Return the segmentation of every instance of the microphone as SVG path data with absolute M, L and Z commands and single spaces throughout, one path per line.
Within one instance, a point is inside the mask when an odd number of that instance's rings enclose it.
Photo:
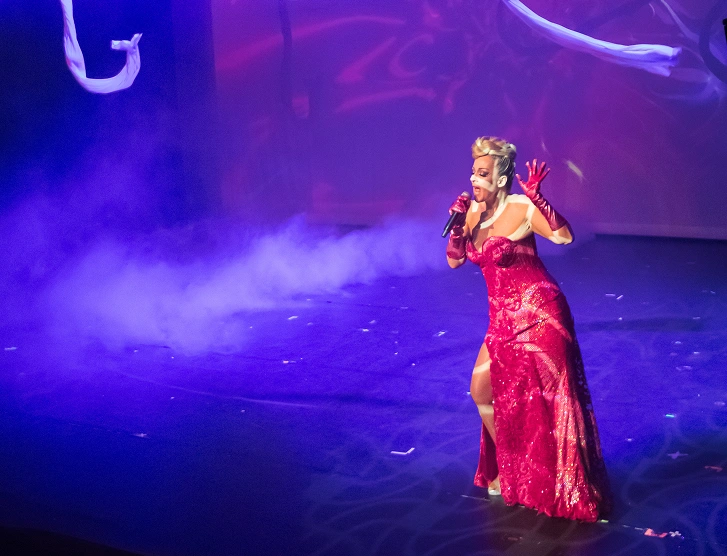
M 455 212 L 453 211 L 448 220 L 444 228 L 442 235 L 443 238 L 446 238 L 454 226 L 459 224 L 464 221 L 465 213 Z M 466 190 L 459 196 L 469 199 L 470 195 Z

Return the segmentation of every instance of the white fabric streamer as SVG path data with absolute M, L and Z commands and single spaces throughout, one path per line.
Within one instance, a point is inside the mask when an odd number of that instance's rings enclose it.
M 139 72 L 141 63 L 138 43 L 142 35 L 137 33 L 129 40 L 118 41 L 118 40 L 111 41 L 112 50 L 127 51 L 126 64 L 118 74 L 111 78 L 99 79 L 88 78 L 86 74 L 85 61 L 77 37 L 73 14 L 72 0 L 60 0 L 64 18 L 64 47 L 67 64 L 73 76 L 83 88 L 90 92 L 105 94 L 122 90 L 131 86 Z
M 531 27 L 555 42 L 567 48 L 587 53 L 609 62 L 641 69 L 658 75 L 669 76 L 677 61 L 682 48 L 651 44 L 623 45 L 599 40 L 551 22 L 541 17 L 517 0 L 503 0 L 508 7 L 521 19 Z

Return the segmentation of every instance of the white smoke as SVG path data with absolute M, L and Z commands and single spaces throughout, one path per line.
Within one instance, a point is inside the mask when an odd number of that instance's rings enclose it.
M 277 231 L 239 241 L 234 248 L 217 246 L 203 256 L 180 258 L 178 253 L 160 255 L 154 247 L 137 248 L 117 241 L 103 241 L 66 269 L 48 290 L 45 300 L 55 331 L 69 337 L 97 339 L 112 348 L 138 344 L 165 345 L 187 353 L 240 350 L 245 344 L 241 313 L 293 305 L 301 296 L 337 291 L 352 284 L 369 283 L 381 277 L 413 275 L 432 268 L 446 268 L 443 242 L 432 225 L 421 221 L 392 221 L 382 226 L 341 234 L 308 226 L 302 219 L 296 219 Z M 185 245 L 186 238 L 180 237 L 179 245 Z

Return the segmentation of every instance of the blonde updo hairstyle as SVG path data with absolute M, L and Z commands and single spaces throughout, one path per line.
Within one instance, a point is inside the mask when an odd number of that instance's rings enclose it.
M 472 146 L 472 155 L 473 159 L 489 155 L 494 159 L 498 176 L 506 176 L 507 180 L 505 187 L 507 193 L 510 193 L 515 172 L 515 167 L 516 149 L 515 145 L 500 138 L 496 137 L 478 137 Z

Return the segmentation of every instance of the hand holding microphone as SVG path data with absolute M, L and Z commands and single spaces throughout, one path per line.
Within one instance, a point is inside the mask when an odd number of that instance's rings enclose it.
M 449 210 L 450 216 L 443 230 L 442 237 L 445 238 L 455 226 L 461 226 L 464 222 L 465 216 L 470 206 L 471 201 L 470 194 L 465 191 L 458 196 L 454 203 L 450 206 Z
M 446 237 L 450 233 L 446 252 L 448 258 L 459 261 L 466 256 L 464 231 L 463 226 L 471 201 L 469 193 L 465 191 L 454 202 L 449 209 L 450 215 L 443 232 L 442 237 Z

